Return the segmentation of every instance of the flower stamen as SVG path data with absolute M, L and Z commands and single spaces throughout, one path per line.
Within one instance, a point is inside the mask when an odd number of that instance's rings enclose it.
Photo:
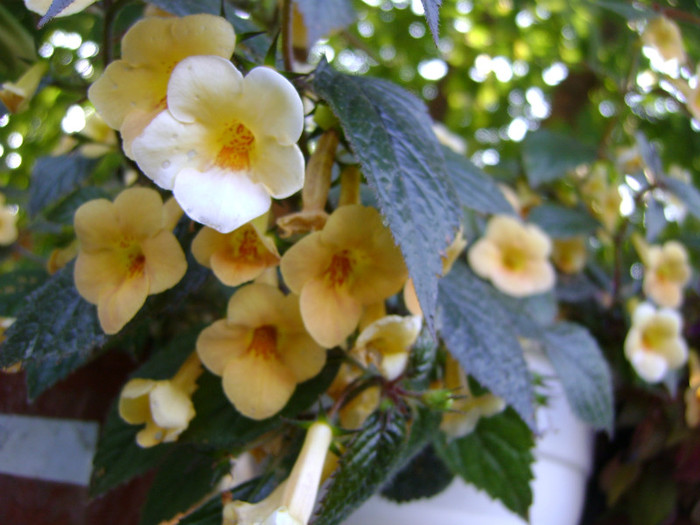
M 224 145 L 219 151 L 216 157 L 215 164 L 220 167 L 238 171 L 246 170 L 250 168 L 251 160 L 251 153 L 254 147 L 255 138 L 252 132 L 243 124 L 239 122 L 234 122 L 225 128 L 224 132 L 220 139 L 220 143 Z

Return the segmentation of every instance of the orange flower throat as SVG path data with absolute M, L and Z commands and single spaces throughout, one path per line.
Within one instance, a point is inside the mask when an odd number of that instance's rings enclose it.
M 255 138 L 251 131 L 243 124 L 236 121 L 226 127 L 218 142 L 223 145 L 217 155 L 215 162 L 217 166 L 237 171 L 247 170 L 250 166 L 250 159 L 253 148 L 254 148 Z

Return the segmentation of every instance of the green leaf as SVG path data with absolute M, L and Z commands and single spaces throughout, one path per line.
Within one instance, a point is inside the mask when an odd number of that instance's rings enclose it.
M 179 16 L 183 16 L 200 13 L 205 13 L 219 15 L 221 10 L 221 0 L 153 0 L 149 2 L 175 15 Z
M 231 466 L 229 460 L 225 457 L 217 460 L 211 453 L 206 453 L 191 446 L 178 447 L 161 464 L 150 488 L 146 502 L 142 510 L 140 525 L 156 525 L 170 520 L 178 514 L 186 512 L 214 491 L 219 480 L 230 471 Z
M 511 510 L 526 519 L 532 500 L 530 482 L 533 478 L 531 467 L 534 460 L 531 450 L 534 446 L 533 435 L 527 426 L 514 411 L 508 409 L 504 413 L 488 418 L 482 418 L 473 433 L 447 443 L 444 438 L 437 441 L 437 451 L 449 468 L 466 481 L 485 491 L 492 497 L 500 500 Z
M 638 3 L 630 3 L 625 1 L 603 0 L 589 0 L 591 4 L 596 5 L 613 12 L 631 21 L 642 19 L 647 19 L 658 15 L 653 10 Z
M 94 306 L 83 300 L 78 293 L 73 283 L 73 264 L 71 263 L 54 275 L 28 296 L 14 323 L 10 327 L 6 334 L 7 338 L 0 349 L 0 366 L 8 366 L 18 361 L 22 361 L 28 372 L 28 393 L 32 399 L 87 361 L 93 354 L 93 350 L 106 342 L 107 338 L 100 327 Z
M 303 18 L 306 29 L 307 41 L 307 46 L 311 46 L 318 40 L 329 35 L 332 31 L 345 28 L 354 22 L 356 15 L 351 3 L 347 0 L 294 0 Z
M 412 390 L 417 390 L 427 389 L 429 385 L 430 375 L 435 365 L 438 344 L 431 333 L 424 327 L 420 333 L 410 353 L 406 374 L 405 382 L 407 387 Z
M 447 147 L 443 147 L 447 173 L 457 193 L 458 198 L 463 208 L 487 214 L 514 214 L 514 210 L 505 198 L 495 181 L 464 156 L 453 151 Z
M 136 444 L 136 434 L 142 429 L 142 425 L 129 425 L 119 417 L 116 400 L 106 419 L 93 461 L 93 470 L 90 488 L 90 496 L 95 497 L 143 473 L 160 464 L 164 457 L 173 450 L 175 444 L 162 444 L 143 449 Z M 195 331 L 190 331 L 176 337 L 171 344 L 164 347 L 132 374 L 129 378 L 164 379 L 172 377 L 187 357 L 194 351 Z
M 437 295 L 437 276 L 442 273 L 441 255 L 454 236 L 459 224 L 459 206 L 446 173 L 444 156 L 432 128 L 432 122 L 423 103 L 413 95 L 395 84 L 373 78 L 338 74 L 324 60 L 315 71 L 313 86 L 318 95 L 327 102 L 337 117 L 370 185 L 377 195 L 380 208 L 403 254 L 428 326 L 433 329 Z
M 386 487 L 384 487 L 381 493 L 385 498 L 399 503 L 433 496 L 441 492 L 452 482 L 454 475 L 436 453 L 432 445 L 428 445 L 411 460 L 408 465 L 401 469 Z
M 584 144 L 572 137 L 542 129 L 528 134 L 523 143 L 522 150 L 523 162 L 527 178 L 533 187 L 556 180 L 566 175 L 568 171 L 580 165 L 594 161 L 597 153 L 594 147 Z
M 554 204 L 543 204 L 530 210 L 528 217 L 528 221 L 537 225 L 551 237 L 561 239 L 590 234 L 596 230 L 599 226 L 598 221 L 590 215 L 588 211 L 582 208 L 572 208 Z
M 439 10 L 443 0 L 421 0 L 424 10 L 425 16 L 436 46 L 439 44 Z
M 36 61 L 36 46 L 33 38 L 31 34 L 4 6 L 0 5 L 0 75 L 5 78 L 17 78 L 27 69 L 27 65 Z
M 109 199 L 110 195 L 105 191 L 98 187 L 94 186 L 81 187 L 71 193 L 57 203 L 46 215 L 48 220 L 61 224 L 67 224 L 72 225 L 75 212 L 82 204 L 91 200 L 102 198 Z
M 65 155 L 54 157 L 43 157 L 37 160 L 32 175 L 32 181 L 28 205 L 28 209 L 30 216 L 34 217 L 40 213 L 48 207 L 53 205 L 79 188 L 82 183 L 93 171 L 99 162 L 95 159 L 90 159 L 77 155 Z
M 612 434 L 614 419 L 612 383 L 611 373 L 606 360 L 595 339 L 582 327 L 570 322 L 561 322 L 546 329 L 542 334 L 542 341 L 545 352 L 555 369 L 563 385 L 569 404 L 580 419 L 598 429 L 604 429 Z
M 495 394 L 505 399 L 531 427 L 535 427 L 533 400 L 534 396 L 530 377 L 517 336 L 512 325 L 512 314 L 506 307 L 494 288 L 477 278 L 465 264 L 458 262 L 447 276 L 440 281 L 439 309 L 439 331 L 448 349 L 470 375 Z
M 663 231 L 668 224 L 665 217 L 663 204 L 653 197 L 647 200 L 644 212 L 644 223 L 646 231 L 645 237 L 648 242 L 653 243 Z
M 320 503 L 316 517 L 311 522 L 315 525 L 334 525 L 339 523 L 368 498 L 375 493 L 384 482 L 400 459 L 406 441 L 409 419 L 404 411 L 393 405 L 387 409 L 374 412 L 367 420 L 362 429 L 353 437 L 339 461 L 339 465 L 330 479 L 326 492 Z
M 46 280 L 48 276 L 44 270 L 28 270 L 22 269 L 11 272 L 0 274 L 0 317 L 15 317 L 23 306 L 27 295 L 43 284 Z
M 680 200 L 684 203 L 689 213 L 700 220 L 700 192 L 692 185 L 680 180 L 669 177 L 665 177 L 662 183 L 663 187 L 675 195 Z

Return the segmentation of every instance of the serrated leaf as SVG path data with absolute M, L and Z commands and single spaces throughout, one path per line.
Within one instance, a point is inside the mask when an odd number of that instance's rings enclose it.
M 428 330 L 424 327 L 421 331 L 410 353 L 406 373 L 405 383 L 408 388 L 417 391 L 428 387 L 431 372 L 435 365 L 438 345 L 436 340 Z
M 14 317 L 23 306 L 25 298 L 33 291 L 44 283 L 49 276 L 44 270 L 16 270 L 16 271 L 0 274 L 0 317 Z
M 38 27 L 40 28 L 44 26 L 50 20 L 58 15 L 64 10 L 72 4 L 76 0 L 52 0 L 51 4 L 46 13 L 42 17 L 39 22 Z
M 543 129 L 527 134 L 522 146 L 522 154 L 525 171 L 528 180 L 533 187 L 556 180 L 565 176 L 569 170 L 573 169 L 582 164 L 589 163 L 595 160 L 597 153 L 596 148 L 582 143 L 573 137 Z
M 582 208 L 572 208 L 554 204 L 544 204 L 531 209 L 528 215 L 528 221 L 537 225 L 551 237 L 561 239 L 590 234 L 596 230 L 599 226 L 598 221 L 590 215 L 588 211 Z
M 506 507 L 526 519 L 532 500 L 532 492 L 529 484 L 533 477 L 531 468 L 534 458 L 531 451 L 534 446 L 534 437 L 528 427 L 513 410 L 508 409 L 501 414 L 480 420 L 474 432 L 464 437 L 448 442 L 444 439 L 438 440 L 436 446 L 438 453 L 450 469 L 466 481 L 487 492 L 490 496 L 503 502 Z
M 395 406 L 388 409 L 376 411 L 368 418 L 363 427 L 351 440 L 339 461 L 339 465 L 330 479 L 327 490 L 311 523 L 315 525 L 334 525 L 339 523 L 368 498 L 377 491 L 400 459 L 407 435 L 408 416 Z
M 541 339 L 546 354 L 562 383 L 569 404 L 580 419 L 598 429 L 604 429 L 612 433 L 614 419 L 613 404 L 612 379 L 608 364 L 595 339 L 582 327 L 570 322 L 561 322 L 544 330 Z
M 81 183 L 92 173 L 98 163 L 97 159 L 90 159 L 77 155 L 66 155 L 54 157 L 43 157 L 37 160 L 32 173 L 32 180 L 28 205 L 29 216 L 34 217 L 51 205 L 56 203 L 80 187 Z
M 437 46 L 439 42 L 439 10 L 443 0 L 421 0 L 424 9 L 425 17 L 436 45 Z
M 93 461 L 93 469 L 90 487 L 90 496 L 95 497 L 145 472 L 158 465 L 169 452 L 174 448 L 175 444 L 162 444 L 146 449 L 139 447 L 136 443 L 136 434 L 142 429 L 142 425 L 129 425 L 120 418 L 117 411 L 117 402 L 115 401 L 106 419 Z M 195 332 L 181 334 L 170 344 L 163 348 L 132 374 L 129 378 L 164 379 L 172 377 L 184 361 L 194 350 Z
M 437 276 L 442 273 L 441 255 L 454 236 L 459 224 L 460 210 L 450 183 L 446 175 L 444 156 L 432 128 L 432 122 L 423 103 L 413 95 L 395 84 L 374 78 L 353 76 L 337 73 L 324 60 L 315 71 L 313 86 L 318 95 L 327 102 L 337 117 L 370 185 L 376 194 L 380 208 L 403 254 L 428 326 L 433 329 L 437 294 Z
M 534 396 L 529 373 L 523 356 L 523 352 L 512 325 L 512 314 L 505 306 L 492 287 L 479 279 L 467 268 L 466 264 L 458 262 L 447 276 L 440 281 L 439 307 L 439 331 L 449 351 L 476 380 L 495 394 L 505 399 L 531 427 L 535 428 L 533 400 Z
M 230 465 L 228 459 L 218 460 L 210 453 L 206 453 L 191 446 L 183 446 L 173 451 L 161 464 L 150 488 L 147 499 L 142 510 L 140 525 L 157 525 L 170 520 L 180 513 L 185 513 L 214 491 L 219 480 L 230 471 Z
M 47 282 L 27 296 L 25 301 L 15 320 L 6 333 L 7 338 L 0 349 L 0 366 L 8 366 L 18 361 L 23 362 L 29 373 L 28 390 L 30 398 L 34 398 L 44 390 L 66 376 L 85 362 L 91 357 L 95 348 L 105 343 L 107 339 L 99 324 L 94 306 L 86 302 L 78 293 L 73 283 L 73 264 L 71 263 L 51 277 Z
M 428 445 L 411 460 L 408 465 L 401 469 L 386 487 L 382 489 L 381 495 L 389 500 L 401 503 L 421 498 L 431 497 L 441 492 L 452 482 L 454 475 L 436 453 L 432 445 Z
M 354 22 L 356 15 L 351 3 L 347 0 L 293 0 L 303 18 L 306 29 L 307 41 L 307 46 L 311 46 L 318 40 L 329 35 L 332 31 L 345 28 Z
M 457 193 L 458 199 L 463 208 L 487 214 L 514 214 L 514 210 L 505 198 L 495 181 L 465 157 L 443 146 L 447 173 Z
M 700 192 L 692 185 L 680 180 L 669 177 L 663 179 L 663 186 L 685 204 L 687 211 L 695 217 L 700 219 Z

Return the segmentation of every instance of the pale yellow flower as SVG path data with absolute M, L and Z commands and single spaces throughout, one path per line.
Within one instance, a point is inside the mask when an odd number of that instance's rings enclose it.
M 5 205 L 5 196 L 0 192 L 0 246 L 7 246 L 14 243 L 18 237 L 17 223 L 18 219 L 18 214 L 15 206 Z
M 646 252 L 645 263 L 645 274 L 643 284 L 644 293 L 660 306 L 670 308 L 678 308 L 683 300 L 683 290 L 691 278 L 691 270 L 686 249 L 682 244 L 676 241 L 670 241 L 661 246 L 649 246 Z
M 390 315 L 373 322 L 362 331 L 356 341 L 352 353 L 365 365 L 374 364 L 385 379 L 392 381 L 399 377 L 405 370 L 412 346 L 415 342 L 421 329 L 422 320 L 421 316 L 406 316 Z
M 665 17 L 658 17 L 650 20 L 642 34 L 642 40 L 645 46 L 653 47 L 665 61 L 675 59 L 682 63 L 685 59 L 685 52 L 681 33 L 677 24 L 673 21 Z
M 399 291 L 407 277 L 407 271 L 401 253 L 377 210 L 359 205 L 347 205 L 339 208 L 332 213 L 322 231 L 309 234 L 289 249 L 282 257 L 281 269 L 284 280 L 293 292 L 300 295 L 301 313 L 306 327 L 317 342 L 328 348 L 342 343 L 356 328 L 365 306 L 383 300 Z
M 180 244 L 170 230 L 169 217 L 158 193 L 152 189 L 140 187 L 123 190 L 113 203 L 105 199 L 95 199 L 84 204 L 76 211 L 74 222 L 80 248 L 74 270 L 74 280 L 79 293 L 89 302 L 97 305 L 98 316 L 103 330 L 109 334 L 117 333 L 138 311 L 144 303 L 148 295 L 159 293 L 175 285 L 183 276 L 186 270 L 186 260 Z
M 594 168 L 593 172 L 581 187 L 587 205 L 595 217 L 600 220 L 608 232 L 612 231 L 618 222 L 620 215 L 620 206 L 622 199 L 617 186 L 608 180 L 608 175 L 606 166 L 602 164 L 597 164 Z
M 55 16 L 60 17 L 72 15 L 83 10 L 97 1 L 98 0 L 75 0 L 58 14 Z M 54 0 L 24 0 L 25 6 L 32 11 L 42 15 L 46 14 L 51 5 Z
M 481 277 L 490 280 L 496 288 L 509 295 L 520 297 L 544 292 L 551 289 L 555 282 L 555 272 L 548 260 L 551 249 L 551 241 L 537 226 L 524 224 L 517 219 L 509 216 L 495 216 L 488 223 L 483 237 L 476 242 L 468 251 L 468 260 L 475 273 Z
M 187 427 L 195 415 L 195 410 L 190 397 L 197 388 L 196 382 L 202 371 L 202 367 L 196 354 L 192 354 L 183 364 L 174 376 L 167 380 L 157 380 L 137 378 L 129 381 L 123 388 L 119 400 L 118 409 L 120 417 L 129 424 L 138 425 L 145 423 L 145 427 L 136 434 L 137 445 L 146 448 L 165 442 L 174 442 Z
M 122 58 L 109 64 L 104 72 L 88 90 L 88 97 L 108 125 L 121 131 L 125 154 L 132 156 L 131 146 L 133 139 L 137 137 L 156 115 L 166 108 L 166 95 L 169 78 L 174 67 L 184 58 L 195 55 L 214 55 L 229 59 L 233 53 L 235 42 L 235 33 L 230 23 L 221 17 L 207 14 L 197 14 L 178 18 L 150 17 L 139 20 L 127 32 L 123 38 L 121 48 Z
M 161 187 L 170 189 L 188 216 L 223 233 L 229 232 L 270 210 L 271 196 L 278 199 L 288 197 L 302 188 L 304 180 L 304 159 L 296 143 L 303 129 L 303 107 L 300 97 L 290 82 L 268 67 L 253 68 L 245 78 L 228 60 L 214 56 L 197 56 L 184 59 L 174 68 L 168 87 L 168 111 L 161 112 L 134 141 L 132 147 L 134 158 L 145 174 Z
M 273 240 L 264 234 L 262 228 L 256 221 L 252 221 L 227 234 L 223 234 L 206 226 L 197 234 L 192 243 L 192 252 L 196 260 L 201 264 L 211 269 L 220 281 L 229 286 L 237 286 L 257 278 L 268 268 L 278 266 L 280 258 Z M 267 217 L 263 216 L 266 222 Z
M 42 78 L 48 67 L 47 62 L 41 61 L 36 63 L 31 67 L 18 79 L 16 83 L 8 82 L 3 83 L 0 87 L 0 100 L 11 113 L 19 113 L 27 109 L 29 103 L 37 90 Z
M 577 236 L 565 239 L 553 239 L 552 260 L 555 266 L 562 272 L 568 274 L 575 274 L 581 271 L 585 267 L 587 258 L 586 241 L 584 237 Z
M 223 525 L 306 525 L 311 517 L 315 503 L 327 453 L 332 440 L 332 428 L 324 422 L 315 422 L 310 426 L 300 453 L 288 478 L 281 484 L 265 499 L 254 504 L 236 500 L 225 505 L 223 512 Z
M 627 335 L 624 345 L 625 355 L 638 375 L 647 382 L 654 383 L 661 381 L 669 371 L 680 368 L 686 361 L 688 353 L 687 345 L 681 334 L 682 318 L 677 311 L 665 308 L 658 310 L 649 303 L 642 303 L 636 307 L 633 315 L 632 326 Z
M 250 284 L 239 289 L 230 299 L 226 319 L 217 321 L 202 331 L 197 341 L 197 351 L 204 365 L 213 373 L 222 377 L 224 393 L 240 413 L 253 419 L 264 419 L 273 415 L 283 408 L 291 396 L 297 384 L 318 375 L 325 363 L 326 353 L 309 335 L 304 327 L 299 310 L 299 298 L 293 295 L 286 296 L 277 288 L 263 284 Z

